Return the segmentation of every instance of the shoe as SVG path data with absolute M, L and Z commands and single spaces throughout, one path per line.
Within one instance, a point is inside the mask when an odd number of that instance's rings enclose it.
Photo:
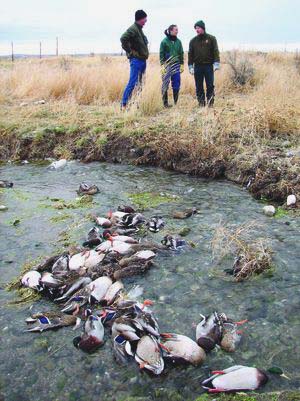
M 207 103 L 209 105 L 207 106 L 211 108 L 214 107 L 214 97 L 212 97 L 211 99 L 210 97 L 210 101 L 209 99 Z
M 174 104 L 176 105 L 178 101 L 179 95 L 179 90 L 173 90 L 173 94 Z
M 163 95 L 162 100 L 163 98 L 163 104 L 165 108 L 171 108 L 172 106 L 168 104 L 168 92 L 165 92 Z

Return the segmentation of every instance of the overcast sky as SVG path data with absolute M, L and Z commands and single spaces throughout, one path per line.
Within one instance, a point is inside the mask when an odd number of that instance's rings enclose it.
M 183 45 L 187 50 L 189 40 L 194 36 L 193 24 L 196 20 L 203 19 L 206 23 L 207 31 L 217 37 L 221 49 L 237 47 L 288 49 L 300 48 L 300 0 L 150 0 L 0 0 L 0 54 L 7 54 L 10 50 L 10 42 L 14 41 L 15 53 L 33 53 L 38 51 L 38 43 L 42 40 L 44 53 L 55 53 L 55 36 L 59 37 L 60 49 L 61 53 L 120 52 L 120 46 L 119 37 L 128 26 L 133 22 L 135 9 L 142 8 L 148 13 L 148 22 L 144 30 L 149 39 L 151 52 L 156 52 L 163 37 L 163 30 L 173 23 L 178 24 Z

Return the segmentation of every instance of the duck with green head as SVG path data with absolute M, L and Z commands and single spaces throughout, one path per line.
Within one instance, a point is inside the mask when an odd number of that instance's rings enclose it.
M 98 316 L 89 315 L 85 323 L 84 329 L 84 333 L 80 336 L 74 337 L 73 342 L 74 346 L 86 352 L 92 352 L 104 344 L 104 327 L 101 320 Z

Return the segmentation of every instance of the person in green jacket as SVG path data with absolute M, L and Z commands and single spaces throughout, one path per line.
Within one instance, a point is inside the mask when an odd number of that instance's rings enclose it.
M 205 23 L 201 20 L 196 22 L 194 26 L 197 34 L 190 42 L 189 46 L 188 61 L 189 70 L 192 75 L 194 75 L 195 81 L 197 98 L 200 106 L 206 106 L 206 100 L 209 107 L 213 106 L 215 93 L 214 92 L 214 72 L 220 68 L 220 59 L 217 41 L 215 37 L 207 33 L 205 27 Z M 203 87 L 204 79 L 206 84 L 206 98 L 205 100 L 204 85 Z
M 170 82 L 171 80 L 172 84 L 174 104 L 176 104 L 178 100 L 180 88 L 181 80 L 181 74 L 184 68 L 184 54 L 182 45 L 181 41 L 177 38 L 178 32 L 178 26 L 173 24 L 164 32 L 166 36 L 161 43 L 160 48 L 160 63 L 162 67 L 162 95 L 164 107 L 171 107 L 168 103 L 168 90 Z
M 147 21 L 147 14 L 142 10 L 137 10 L 135 14 L 135 23 L 128 28 L 126 32 L 122 35 L 120 39 L 122 47 L 125 50 L 130 63 L 130 77 L 123 95 L 121 106 L 125 108 L 129 101 L 136 86 L 141 85 L 143 76 L 146 70 L 146 61 L 149 57 L 148 42 L 147 38 L 143 32 L 143 28 Z

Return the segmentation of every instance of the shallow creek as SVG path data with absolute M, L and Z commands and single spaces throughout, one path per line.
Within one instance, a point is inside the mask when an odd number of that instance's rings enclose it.
M 8 210 L 0 213 L 1 230 L 0 253 L 1 284 L 0 295 L 0 344 L 0 391 L 7 401 L 28 400 L 120 400 L 135 396 L 143 399 L 168 399 L 167 395 L 174 390 L 186 400 L 193 400 L 202 392 L 200 383 L 210 369 L 222 369 L 238 363 L 267 369 L 272 366 L 280 366 L 291 381 L 274 375 L 262 391 L 300 388 L 300 322 L 299 307 L 300 303 L 299 242 L 300 219 L 290 216 L 269 219 L 261 213 L 263 205 L 252 198 L 245 190 L 224 181 L 206 181 L 157 169 L 94 163 L 86 165 L 71 161 L 62 171 L 51 171 L 44 166 L 32 165 L 5 165 L 0 168 L 0 178 L 14 181 L 14 188 L 0 191 L 0 204 L 8 205 Z M 216 309 L 238 320 L 249 319 L 240 346 L 234 354 L 227 354 L 220 350 L 213 350 L 202 367 L 172 367 L 159 377 L 153 377 L 141 372 L 134 362 L 124 365 L 117 364 L 113 356 L 108 331 L 104 346 L 92 355 L 76 350 L 71 341 L 76 334 L 69 328 L 37 334 L 23 332 L 31 304 L 9 305 L 16 295 L 4 289 L 6 283 L 18 275 L 24 262 L 54 253 L 67 242 L 82 243 L 92 223 L 89 214 L 102 215 L 121 204 L 130 204 L 129 193 L 158 192 L 176 196 L 174 201 L 166 202 L 145 211 L 147 217 L 158 214 L 163 216 L 166 222 L 165 230 L 148 236 L 159 242 L 166 233 L 178 232 L 183 226 L 192 229 L 185 239 L 194 242 L 197 247 L 158 256 L 155 261 L 156 265 L 147 275 L 123 280 L 127 289 L 138 283 L 144 288 L 144 297 L 154 301 L 154 311 L 162 331 L 172 331 L 195 337 L 194 323 L 199 322 L 199 313 L 207 314 Z M 228 261 L 216 267 L 212 259 L 211 240 L 216 228 L 222 222 L 229 225 L 245 223 L 252 219 L 261 225 L 254 231 L 253 236 L 268 238 L 272 246 L 275 269 L 272 275 L 253 279 L 243 283 L 235 283 L 221 274 Z M 54 198 L 62 199 L 66 202 L 74 202 L 77 189 L 82 180 L 99 185 L 100 193 L 93 197 L 94 203 L 87 207 L 56 209 Z M 173 220 L 170 215 L 174 209 L 182 209 L 196 206 L 200 213 L 186 220 Z M 46 310 L 56 307 L 44 298 L 34 302 L 33 311 Z

